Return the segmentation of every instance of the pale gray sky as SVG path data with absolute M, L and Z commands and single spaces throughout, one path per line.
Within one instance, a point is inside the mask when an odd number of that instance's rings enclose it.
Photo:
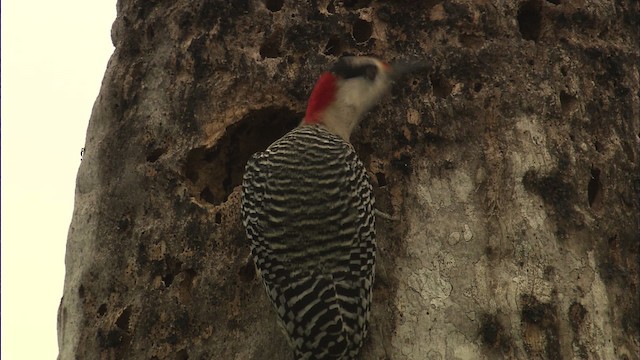
M 80 161 L 80 149 L 84 146 L 85 134 L 92 107 L 99 90 L 108 59 L 113 50 L 110 38 L 111 25 L 115 17 L 115 0 L 46 0 L 24 1 L 13 0 L 1 2 L 2 43 L 1 126 L 1 200 L 2 204 L 1 251 L 2 340 L 1 357 L 8 360 L 55 359 L 58 353 L 56 326 L 57 309 L 63 291 L 65 243 L 73 209 L 75 179 Z

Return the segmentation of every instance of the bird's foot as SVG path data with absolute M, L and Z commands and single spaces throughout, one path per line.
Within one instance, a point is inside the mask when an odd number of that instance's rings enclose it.
M 384 212 L 378 209 L 375 209 L 374 211 L 376 216 L 377 216 L 389 221 L 399 221 L 400 219 Z

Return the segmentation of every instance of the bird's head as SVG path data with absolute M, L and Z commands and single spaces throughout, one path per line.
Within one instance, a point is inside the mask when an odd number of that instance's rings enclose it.
M 393 81 L 405 74 L 424 68 L 425 63 L 400 63 L 391 65 L 372 57 L 357 56 L 342 57 L 330 70 L 322 74 L 315 86 L 310 96 L 303 124 L 322 124 L 330 131 L 348 141 L 351 133 L 357 125 L 363 114 L 370 110 L 389 89 Z

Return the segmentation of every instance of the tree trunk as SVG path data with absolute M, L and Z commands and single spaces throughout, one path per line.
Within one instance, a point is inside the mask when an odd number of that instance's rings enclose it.
M 112 34 L 115 47 L 88 127 L 85 156 L 78 173 L 75 210 L 68 237 L 64 294 L 59 311 L 59 359 L 292 359 L 292 353 L 276 323 L 276 316 L 256 275 L 239 215 L 239 186 L 246 160 L 299 123 L 315 79 L 342 54 L 373 54 L 387 60 L 428 59 L 431 68 L 395 85 L 390 96 L 363 121 L 353 141 L 374 182 L 378 208 L 400 220 L 378 220 L 378 258 L 371 329 L 361 359 L 640 359 L 639 235 L 640 41 L 638 34 L 640 14 L 638 1 L 561 0 L 504 2 L 474 1 L 346 1 L 223 0 L 161 1 L 120 0 Z

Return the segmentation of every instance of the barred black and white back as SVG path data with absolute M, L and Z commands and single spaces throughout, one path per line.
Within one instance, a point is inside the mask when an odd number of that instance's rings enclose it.
M 322 125 L 304 125 L 295 129 L 273 144 L 264 152 L 257 154 L 248 162 L 243 181 L 242 214 L 253 257 L 265 287 L 298 359 L 353 359 L 357 356 L 367 332 L 374 279 L 375 246 L 375 224 L 373 192 L 365 168 L 348 142 L 328 131 Z

